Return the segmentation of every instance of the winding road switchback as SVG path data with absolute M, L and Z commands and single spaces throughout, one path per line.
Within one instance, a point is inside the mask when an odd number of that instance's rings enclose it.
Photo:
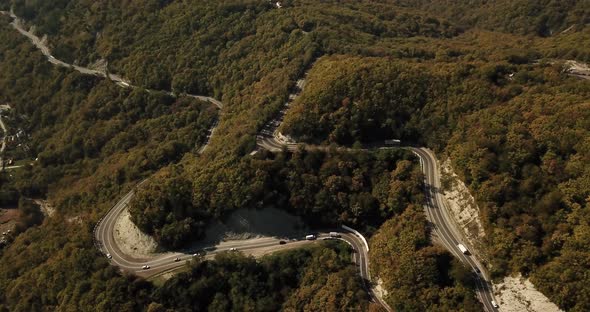
M 171 252 L 162 254 L 149 259 L 137 259 L 123 253 L 115 242 L 113 234 L 115 221 L 127 206 L 134 194 L 134 189 L 119 200 L 99 222 L 95 228 L 95 243 L 102 253 L 110 255 L 112 264 L 118 266 L 121 270 L 129 271 L 141 276 L 148 277 L 184 265 L 184 261 L 194 257 L 190 252 Z M 461 241 L 459 231 L 455 226 L 445 208 L 444 200 L 439 192 L 440 184 L 435 156 L 428 148 L 409 148 L 419 157 L 425 177 L 426 197 L 425 212 L 434 226 L 433 232 L 441 241 L 444 247 L 467 266 L 473 269 L 478 268 L 484 273 L 483 267 L 474 256 L 461 253 L 457 246 Z M 290 103 L 299 96 L 305 85 L 305 77 L 296 82 L 296 91 L 289 96 L 289 100 L 277 118 L 265 126 L 257 137 L 257 146 L 275 153 L 286 149 L 291 151 L 302 148 L 312 150 L 325 150 L 331 147 L 309 145 L 292 142 L 280 134 L 278 130 L 284 114 Z M 136 88 L 130 81 L 120 76 L 93 69 L 67 63 L 54 57 L 44 41 L 29 31 L 23 28 L 17 16 L 12 12 L 5 12 L 0 13 L 11 16 L 14 20 L 11 24 L 18 32 L 27 37 L 47 58 L 49 62 L 55 65 L 73 69 L 83 74 L 99 76 L 109 79 L 122 88 Z M 341 231 L 342 239 L 348 242 L 358 252 L 354 259 L 359 265 L 359 272 L 363 279 L 370 281 L 368 252 L 363 247 L 363 241 L 357 236 L 347 231 Z M 207 253 L 209 257 L 216 253 L 237 248 L 241 250 L 247 250 L 271 246 L 279 246 L 278 240 L 270 237 L 268 241 L 259 241 L 255 243 L 242 242 L 208 247 L 211 251 Z M 483 274 L 477 275 L 478 297 L 483 304 L 486 311 L 496 311 L 491 302 L 494 297 L 487 277 Z M 214 104 L 219 108 L 223 108 L 222 102 L 207 96 L 186 94 L 191 97 Z M 367 287 L 371 297 L 388 311 L 393 311 L 382 299 L 375 295 L 371 288 Z M 320 233 L 319 238 L 325 238 L 328 233 Z M 171 95 L 176 96 L 172 91 L 162 91 Z M 203 152 L 206 148 L 207 144 L 199 151 Z M 149 269 L 142 268 L 149 264 Z M 338 148 L 344 151 L 348 148 Z M 145 89 L 149 92 L 156 91 Z

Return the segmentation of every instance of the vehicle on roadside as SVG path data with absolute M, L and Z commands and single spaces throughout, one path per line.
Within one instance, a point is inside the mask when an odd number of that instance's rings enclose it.
M 175 262 L 179 262 L 180 260 L 179 256 L 178 258 L 177 256 L 174 260 Z
M 108 259 L 112 259 L 112 255 L 109 253 L 107 253 L 106 256 Z
M 237 251 L 237 248 L 233 247 L 228 250 L 232 251 Z
M 384 141 L 385 145 L 392 146 L 399 146 L 401 143 L 402 142 L 398 139 L 389 139 L 391 140 L 386 140 Z
M 150 266 L 149 265 L 145 265 L 141 267 L 143 268 L 141 269 L 145 270 L 150 269 Z
M 480 269 L 476 267 L 474 270 L 476 274 L 480 274 L 481 272 L 481 270 Z
M 278 244 L 283 245 L 287 243 L 287 242 L 283 240 L 282 240 L 278 242 L 280 243 Z
M 494 308 L 499 308 L 498 304 L 493 300 L 492 299 L 491 303 Z
M 462 253 L 466 255 L 470 254 L 469 253 L 468 249 L 462 244 L 458 244 L 457 246 Z
M 316 236 L 311 234 L 310 235 L 306 235 L 305 239 L 308 240 L 315 240 L 316 238 Z
M 329 235 L 332 238 L 340 238 L 341 236 L 342 235 L 336 232 L 330 232 Z

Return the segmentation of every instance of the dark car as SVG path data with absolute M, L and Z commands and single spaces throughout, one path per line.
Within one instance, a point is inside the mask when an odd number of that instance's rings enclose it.
M 287 243 L 287 242 L 283 240 L 282 240 L 278 242 L 280 243 L 278 244 L 283 245 Z

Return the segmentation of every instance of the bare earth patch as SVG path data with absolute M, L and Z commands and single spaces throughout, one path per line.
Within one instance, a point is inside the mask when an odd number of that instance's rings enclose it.
M 114 228 L 114 239 L 122 252 L 135 258 L 144 258 L 154 256 L 158 246 L 155 240 L 150 236 L 142 232 L 131 220 L 129 211 L 125 209 L 116 220 Z
M 476 203 L 474 198 L 470 193 L 466 185 L 460 179 L 454 171 L 452 167 L 450 157 L 439 165 L 443 188 L 443 194 L 448 205 L 449 211 L 457 224 L 461 229 L 469 242 L 471 246 L 475 246 L 479 247 L 481 239 L 485 236 L 485 232 L 480 220 L 479 213 L 479 208 Z
M 20 214 L 18 210 L 16 209 L 0 209 L 0 235 L 2 232 L 6 232 L 9 230 L 13 231 Z
M 55 212 L 55 208 L 46 200 L 38 199 L 34 199 L 34 202 L 38 205 L 39 205 L 42 212 L 45 216 L 46 217 L 51 217 Z
M 570 60 L 566 61 L 566 72 L 571 75 L 581 78 L 586 79 L 590 79 L 590 67 L 586 64 L 573 60 Z
M 500 306 L 500 311 L 505 312 L 519 312 L 523 311 L 530 312 L 553 312 L 562 311 L 553 303 L 539 291 L 535 289 L 534 285 L 529 280 L 524 278 L 520 274 L 515 277 L 505 277 L 502 283 L 498 284 L 494 284 L 494 293 Z
M 375 295 L 382 299 L 383 299 L 388 295 L 388 291 L 383 287 L 383 281 L 381 278 L 377 278 L 377 283 L 373 289 Z
M 442 191 L 447 203 L 447 207 L 456 224 L 461 228 L 463 236 L 466 238 L 470 245 L 480 251 L 486 250 L 482 245 L 482 240 L 485 236 L 485 232 L 481 223 L 479 215 L 479 208 L 464 182 L 460 180 L 452 168 L 450 158 L 448 158 L 440 164 Z M 503 283 L 497 284 L 493 284 L 494 292 L 500 307 L 500 311 L 510 312 L 523 311 L 541 311 L 545 312 L 560 311 L 558 307 L 553 303 L 543 294 L 535 289 L 534 285 L 527 279 L 522 278 L 520 275 L 516 277 L 505 277 Z

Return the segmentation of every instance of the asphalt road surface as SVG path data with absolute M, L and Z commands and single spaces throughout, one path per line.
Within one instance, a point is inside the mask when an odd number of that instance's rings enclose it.
M 193 258 L 195 253 L 210 256 L 220 252 L 229 251 L 234 248 L 239 251 L 248 251 L 263 248 L 274 247 L 270 249 L 276 251 L 287 248 L 289 244 L 305 245 L 313 242 L 301 237 L 296 241 L 288 238 L 269 238 L 250 240 L 234 241 L 208 246 L 201 246 L 194 250 L 187 250 L 180 252 L 168 252 L 149 259 L 134 258 L 122 252 L 115 241 L 114 234 L 114 227 L 117 219 L 126 208 L 136 192 L 132 190 L 120 199 L 98 223 L 94 231 L 95 242 L 97 246 L 104 255 L 110 255 L 111 263 L 123 270 L 145 277 L 149 277 L 165 271 L 186 265 L 185 261 Z M 316 233 L 318 240 L 330 238 L 329 232 L 338 232 L 343 240 L 350 244 L 355 251 L 354 256 L 354 262 L 358 264 L 361 277 L 369 282 L 370 278 L 368 256 L 368 248 L 360 237 L 355 234 L 345 230 L 332 230 Z M 279 244 L 282 239 L 287 244 Z M 143 269 L 147 264 L 150 269 Z M 140 186 L 145 182 L 141 182 L 136 188 Z
M 451 218 L 445 205 L 445 201 L 440 192 L 440 179 L 435 157 L 433 152 L 425 148 L 412 148 L 408 148 L 419 157 L 425 179 L 425 192 L 427 200 L 425 204 L 425 211 L 429 220 L 433 225 L 433 234 L 440 240 L 444 247 L 473 271 L 478 289 L 477 296 L 484 306 L 485 311 L 496 311 L 492 304 L 495 300 L 490 282 L 485 275 L 486 270 L 472 254 L 465 255 L 458 249 L 458 244 L 464 244 L 461 239 L 462 236 Z M 317 146 L 295 143 L 287 139 L 277 131 L 283 120 L 284 115 L 291 102 L 299 97 L 305 86 L 305 78 L 298 81 L 294 92 L 289 95 L 289 100 L 285 105 L 285 107 L 275 119 L 266 124 L 257 136 L 257 147 L 273 152 L 279 152 L 285 150 L 294 151 L 302 148 L 308 150 L 326 150 L 331 148 L 326 146 Z M 372 149 L 387 148 L 393 148 L 387 145 L 374 145 Z M 384 302 L 379 300 L 382 306 L 388 310 L 392 309 Z M 338 149 L 344 151 L 351 149 L 340 146 Z M 477 274 L 476 268 L 482 273 Z M 376 297 L 371 291 L 371 296 Z
M 472 270 L 477 277 L 478 297 L 483 304 L 486 311 L 496 311 L 491 302 L 495 300 L 493 295 L 492 288 L 485 274 L 486 270 L 472 254 L 464 254 L 458 249 L 458 244 L 464 244 L 459 233 L 446 208 L 443 196 L 440 191 L 441 187 L 439 173 L 436 163 L 436 159 L 433 153 L 429 150 L 425 148 L 408 148 L 419 157 L 425 178 L 426 198 L 425 208 L 429 221 L 434 225 L 432 230 L 443 244 L 445 248 Z M 481 273 L 474 272 L 477 267 Z

